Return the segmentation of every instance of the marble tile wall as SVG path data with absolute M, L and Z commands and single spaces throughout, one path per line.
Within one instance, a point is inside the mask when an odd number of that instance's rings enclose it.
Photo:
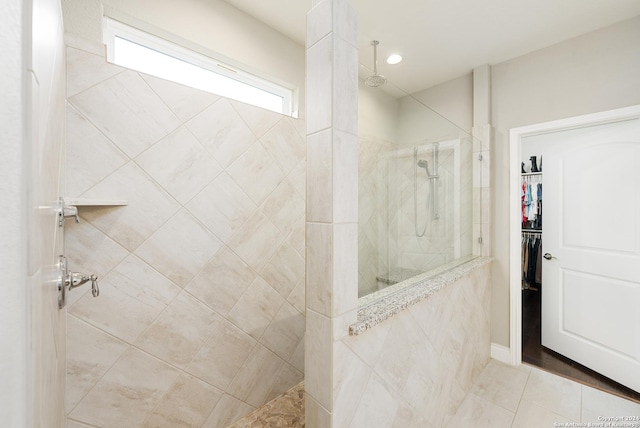
M 356 428 L 416 427 L 435 428 L 444 427 L 460 405 L 489 360 L 490 346 L 489 306 L 490 302 L 490 262 L 418 303 L 357 336 L 348 336 L 335 343 L 333 354 L 334 374 L 332 394 L 334 398 L 333 405 L 334 426 Z
M 321 0 L 314 2 L 307 16 L 306 62 L 307 78 L 306 88 L 308 121 L 307 128 L 307 154 L 306 261 L 305 396 L 305 425 L 310 428 L 324 428 L 342 426 L 333 422 L 334 398 L 331 392 L 335 374 L 333 361 L 335 341 L 348 332 L 348 326 L 357 320 L 358 295 L 357 291 L 358 271 L 358 90 L 357 13 L 349 0 Z
M 460 172 L 454 171 L 453 150 L 439 149 L 438 180 L 434 183 L 437 187 L 437 212 L 439 219 L 434 219 L 431 181 L 426 176 L 425 169 L 417 168 L 417 177 L 414 176 L 413 155 L 406 155 L 394 159 L 398 185 L 398 191 L 393 194 L 398 199 L 397 204 L 398 208 L 391 218 L 396 223 L 395 234 L 392 238 L 397 248 L 397 257 L 394 261 L 394 267 L 425 272 L 454 259 L 454 174 Z M 418 158 L 427 160 L 430 171 L 434 175 L 433 157 L 431 148 L 421 148 Z M 417 194 L 414 190 L 414 180 L 417 180 Z M 417 195 L 417 220 L 415 201 Z M 416 229 L 418 234 L 425 234 L 421 237 L 417 236 Z
M 305 169 L 304 120 L 287 117 L 105 63 L 102 48 L 78 39 L 67 38 L 67 134 L 67 196 L 89 199 L 125 199 L 127 206 L 80 206 L 81 223 L 69 225 L 65 246 L 73 270 L 99 275 L 101 295 L 94 299 L 86 287 L 73 290 L 69 299 L 67 344 L 68 358 L 66 404 L 69 426 L 186 427 L 225 427 L 301 381 L 304 373 Z

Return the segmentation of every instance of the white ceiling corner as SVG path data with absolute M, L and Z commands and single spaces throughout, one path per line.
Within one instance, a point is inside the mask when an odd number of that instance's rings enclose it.
M 486 64 L 496 64 L 627 19 L 640 15 L 640 0 L 538 0 L 534 2 L 522 0 L 411 0 L 351 0 L 359 14 L 359 41 L 360 63 L 371 70 L 373 57 L 370 41 L 374 39 L 380 40 L 378 67 L 380 72 L 409 94 L 469 73 L 473 68 Z M 228 3 L 261 21 L 304 46 L 306 27 L 306 14 L 311 7 L 311 0 L 224 0 Z M 385 63 L 384 58 L 391 53 L 401 53 L 405 59 L 400 64 L 392 66 Z M 362 66 L 361 73 L 368 72 Z

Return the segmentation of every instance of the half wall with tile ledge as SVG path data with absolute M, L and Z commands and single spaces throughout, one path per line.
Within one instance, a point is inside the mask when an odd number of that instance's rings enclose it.
M 358 313 L 358 322 L 350 326 L 350 335 L 343 338 L 334 345 L 334 361 L 340 366 L 336 371 L 334 394 L 341 397 L 334 410 L 338 426 L 362 427 L 375 426 L 446 426 L 488 362 L 490 355 L 490 258 L 479 257 L 428 278 L 424 278 L 396 293 L 361 307 Z M 386 419 L 381 424 L 380 417 Z

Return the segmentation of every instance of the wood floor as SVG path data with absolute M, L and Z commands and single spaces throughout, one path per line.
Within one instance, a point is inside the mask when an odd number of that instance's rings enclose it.
M 541 345 L 541 291 L 522 290 L 522 361 L 553 373 L 593 387 L 640 403 L 640 393 L 634 391 L 555 352 Z

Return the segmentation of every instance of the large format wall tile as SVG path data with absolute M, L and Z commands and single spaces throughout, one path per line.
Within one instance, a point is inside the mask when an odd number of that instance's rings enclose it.
M 226 246 L 220 250 L 187 286 L 186 290 L 223 316 L 227 315 L 257 276 L 254 270 Z
M 237 231 L 228 243 L 229 246 L 253 268 L 258 272 L 267 263 L 278 248 L 284 237 L 279 231 L 265 216 L 260 213 L 256 213 L 241 227 Z
M 202 428 L 214 428 L 225 427 L 229 425 L 233 422 L 252 412 L 255 408 L 227 394 L 225 394 L 220 400 L 205 422 Z
M 172 301 L 180 290 L 177 286 L 155 271 L 148 265 L 134 255 L 131 255 L 100 281 L 101 294 L 99 298 L 94 298 L 90 293 L 86 293 L 68 309 L 70 313 L 126 342 L 132 343 Z
M 477 271 L 447 286 L 361 335 L 345 337 L 334 346 L 335 385 L 339 388 L 334 394 L 341 394 L 342 382 L 351 389 L 344 400 L 349 401 L 352 405 L 342 407 L 334 404 L 334 421 L 340 421 L 339 426 L 360 427 L 401 427 L 410 426 L 429 427 L 460 426 L 474 422 L 450 420 L 461 405 L 485 419 L 491 424 L 511 424 L 508 408 L 519 401 L 520 393 L 487 389 L 482 381 L 476 383 L 476 392 L 496 398 L 502 404 L 486 409 L 469 397 L 472 386 L 489 360 L 489 300 L 485 298 L 489 289 L 490 265 L 485 265 Z M 538 399 L 539 390 L 531 388 L 530 394 L 532 401 Z M 521 377 L 518 370 L 508 376 Z M 307 316 L 307 322 L 314 321 L 314 317 Z M 485 370 L 485 375 L 491 375 L 490 371 Z M 321 351 L 314 346 L 313 352 Z
M 161 313 L 136 341 L 135 345 L 143 350 L 160 358 L 180 368 L 184 368 L 192 359 L 221 320 L 220 316 L 204 305 L 186 293 L 181 293 L 166 310 Z
M 214 387 L 183 372 L 152 413 L 148 416 L 143 425 L 144 428 L 178 428 L 201 427 L 207 417 L 222 397 L 222 392 Z
M 200 350 L 186 370 L 188 372 L 225 391 L 250 354 L 256 343 L 250 336 L 224 320 L 215 331 L 208 341 Z
M 136 158 L 136 162 L 153 178 L 177 200 L 183 204 L 187 202 L 220 173 L 221 169 L 215 160 L 206 151 L 190 132 L 183 126 L 163 139 Z
M 219 240 L 192 217 L 186 210 L 182 210 L 159 229 L 135 251 L 135 253 L 177 284 L 183 287 L 201 270 L 222 245 Z
M 289 361 L 291 357 L 302 340 L 304 335 L 304 316 L 288 303 L 284 303 L 263 334 L 261 341 L 266 347 L 286 361 Z
M 66 171 L 67 186 L 66 195 L 80 195 L 99 182 L 112 172 L 128 162 L 128 157 L 112 143 L 92 124 L 68 104 L 67 109 L 67 147 L 66 154 L 68 167 Z M 87 162 L 87 159 L 94 157 L 100 162 Z
M 219 96 L 155 77 L 144 74 L 141 76 L 182 122 L 186 122 L 215 102 L 221 98 Z
M 178 370 L 141 351 L 130 347 L 122 357 L 105 375 L 70 414 L 72 418 L 100 426 L 139 426 L 160 401 L 162 397 L 171 387 L 176 380 L 179 374 Z
M 84 322 L 73 316 L 69 316 L 67 320 L 67 334 L 75 339 L 67 341 L 67 380 L 66 407 L 68 411 L 72 410 L 84 396 L 112 366 L 127 348 L 125 343 Z
M 282 297 L 287 298 L 296 285 L 304 278 L 304 258 L 287 243 L 283 243 L 262 271 L 261 275 L 274 289 L 280 293 Z
M 68 256 L 68 264 L 73 271 L 84 272 L 92 272 L 96 274 L 100 277 L 104 276 L 129 255 L 126 249 L 85 220 L 88 210 L 82 211 L 82 220 L 77 224 L 70 221 L 65 222 L 66 233 L 65 240 L 66 251 Z M 77 294 L 82 293 L 83 289 L 78 289 L 71 292 L 69 298 L 75 297 Z
M 139 74 L 129 70 L 119 74 L 71 98 L 71 103 L 124 152 L 132 158 L 177 128 L 181 123 L 144 81 Z
M 231 104 L 239 114 L 244 121 L 249 127 L 257 138 L 260 138 L 277 123 L 282 120 L 286 120 L 283 116 L 277 113 L 254 106 L 233 100 L 229 100 Z
M 127 200 L 126 206 L 80 206 L 81 224 L 68 222 L 67 250 L 73 270 L 98 274 L 102 294 L 94 299 L 86 286 L 73 291 L 68 302 L 75 333 L 68 336 L 70 349 L 79 351 L 67 373 L 70 424 L 139 427 L 223 427 L 302 381 L 304 368 L 305 153 L 302 121 L 104 63 L 95 49 L 86 53 L 84 44 L 72 40 L 70 86 L 68 169 L 77 168 L 69 177 L 68 196 L 104 200 Z M 139 374 L 130 374 L 142 366 Z
M 305 148 L 302 142 L 303 140 L 289 120 L 284 119 L 280 121 L 263 136 L 260 139 L 263 146 L 272 157 L 281 169 L 287 174 L 305 157 Z
M 280 183 L 264 202 L 262 206 L 262 212 L 285 234 L 292 232 L 298 223 L 298 220 L 303 221 L 305 213 L 305 203 L 304 199 L 296 190 L 294 185 L 289 181 L 285 180 Z
M 258 276 L 249 287 L 230 312 L 228 316 L 229 320 L 256 339 L 260 338 L 283 303 L 284 299 L 260 277 Z
M 278 373 L 281 369 L 283 365 L 283 361 L 262 345 L 258 344 L 255 348 L 230 386 L 228 391 L 234 396 L 237 397 L 251 405 L 257 407 L 264 403 L 267 396 L 275 380 L 269 373 Z
M 400 403 L 398 397 L 391 393 L 385 386 L 381 379 L 372 374 L 357 408 L 356 414 L 349 427 L 356 428 L 366 428 L 375 426 L 381 428 L 391 428 Z
M 364 363 L 360 357 L 353 352 L 342 342 L 338 342 L 334 344 L 333 355 L 333 364 L 334 389 L 333 393 L 334 397 L 334 411 L 338 416 L 334 422 L 336 426 L 343 426 L 348 427 L 362 398 L 370 378 L 372 370 Z
M 79 49 L 68 47 L 66 48 L 67 70 L 67 97 L 71 97 L 125 70 L 124 68 L 105 62 L 104 57 Z
M 228 166 L 257 141 L 256 137 L 247 126 L 227 99 L 223 98 L 213 104 L 185 124 L 196 137 L 224 168 Z
M 197 218 L 223 242 L 227 242 L 231 236 L 248 218 L 256 210 L 256 205 L 243 191 L 227 173 L 223 172 L 203 189 L 199 194 L 188 203 L 187 208 Z
M 134 162 L 130 162 L 114 172 L 81 196 L 90 199 L 124 199 L 129 204 L 124 207 L 114 207 L 94 208 L 82 211 L 85 218 L 110 237 L 130 251 L 135 249 L 159 227 L 178 211 L 179 206 L 169 194 L 155 183 Z
M 285 174 L 261 144 L 254 144 L 228 168 L 228 172 L 244 191 L 257 204 L 262 203 L 284 178 Z

